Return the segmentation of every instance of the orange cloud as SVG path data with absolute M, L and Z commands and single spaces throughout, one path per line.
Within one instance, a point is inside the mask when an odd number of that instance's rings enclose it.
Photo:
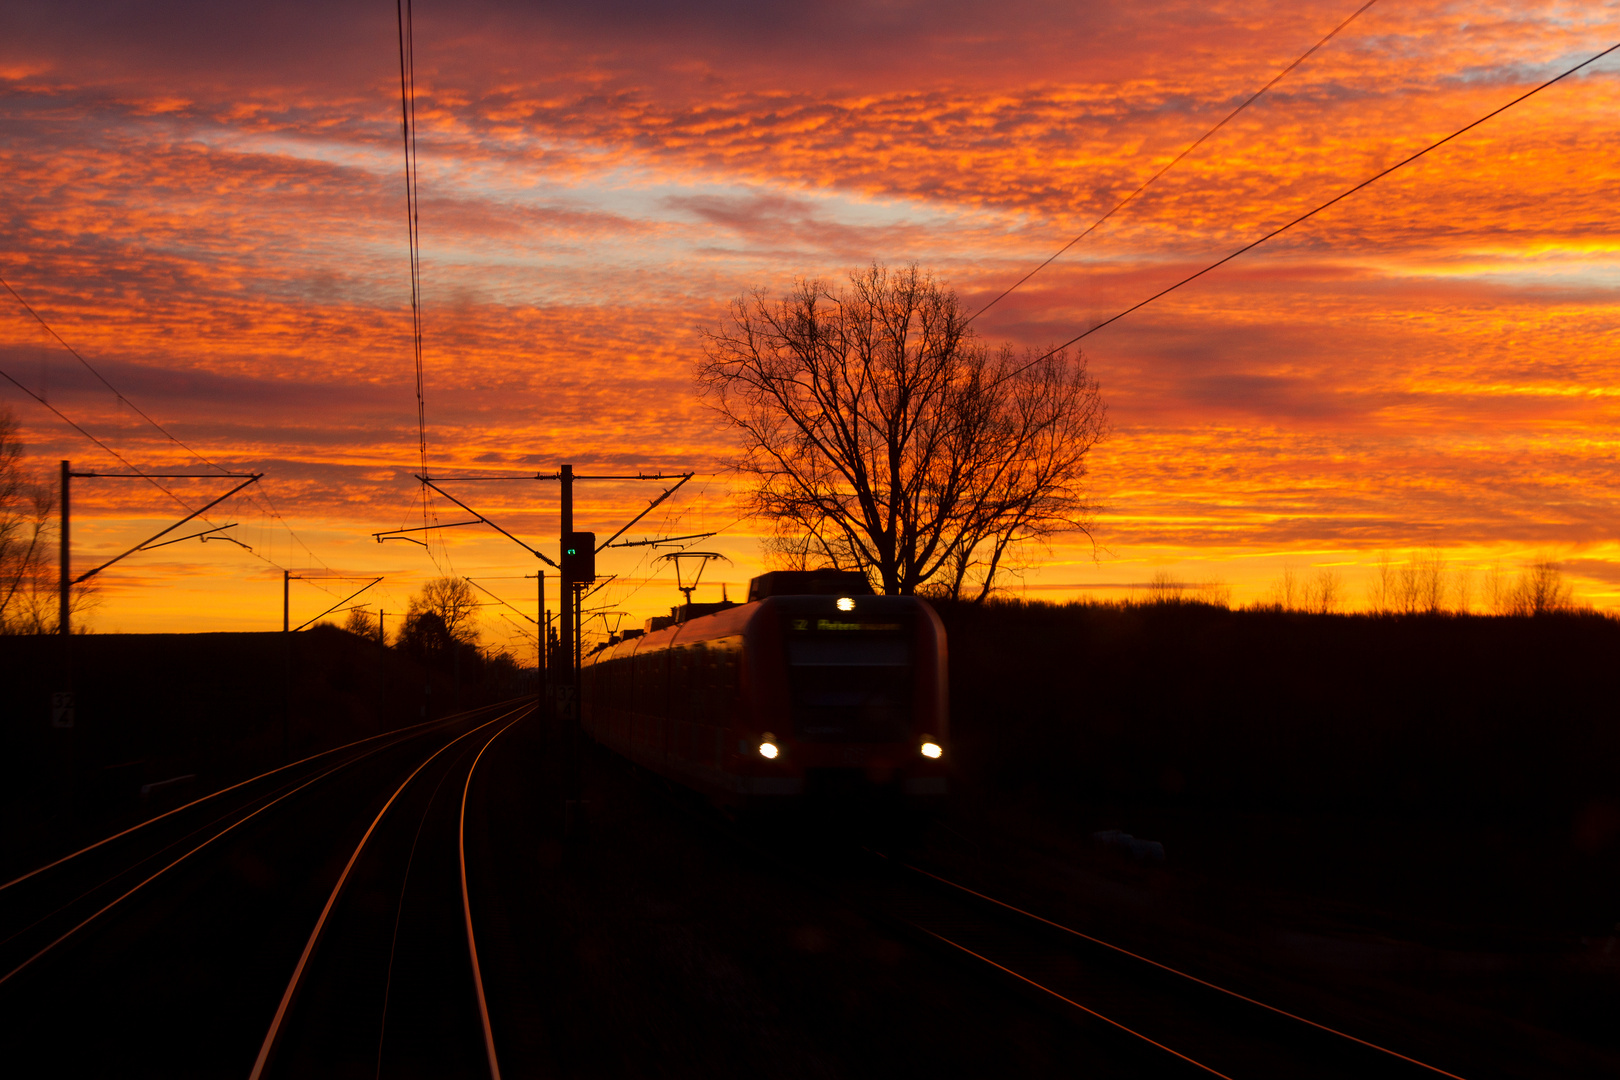
M 1016 6 L 991 27 L 971 5 L 887 6 L 828 29 L 791 7 L 761 7 L 740 21 L 723 4 L 680 13 L 627 2 L 594 14 L 488 5 L 417 23 L 429 465 L 437 471 L 548 470 L 564 459 L 607 470 L 696 468 L 712 475 L 728 451 L 727 432 L 692 396 L 690 365 L 733 296 L 878 260 L 934 266 L 975 309 L 1096 218 L 1349 12 L 1340 5 L 1164 5 L 1062 12 Z M 1620 79 L 1605 61 L 1084 343 L 1117 425 L 1092 472 L 1109 508 L 1099 531 L 1126 581 L 1146 579 L 1145 561 L 1229 560 L 1235 550 L 1447 548 L 1519 553 L 1555 547 L 1590 569 L 1613 561 L 1616 538 L 1617 258 L 1608 223 L 1620 194 Z M 0 271 L 131 399 L 215 462 L 266 471 L 272 505 L 351 568 L 380 559 L 406 577 L 437 572 L 406 544 L 375 545 L 369 532 L 420 518 L 404 211 L 391 24 L 311 9 L 303 37 L 270 18 L 158 7 L 148 28 L 25 14 L 0 55 L 8 245 Z M 1107 225 L 976 323 L 986 338 L 1038 345 L 1063 341 L 1508 99 L 1617 36 L 1613 18 L 1554 5 L 1377 5 Z M 191 460 L 80 369 L 7 299 L 0 307 L 0 365 L 142 465 L 181 465 Z M 83 493 L 87 553 L 141 532 L 166 496 L 112 486 Z M 104 605 L 109 625 L 161 625 L 173 608 L 142 597 L 224 557 L 196 544 L 197 563 L 153 562 Z M 116 465 L 23 396 L 6 391 L 37 459 Z M 537 539 L 556 531 L 548 489 L 490 485 L 490 510 Z M 262 499 L 236 507 L 268 558 L 314 562 Z M 718 478 L 658 522 L 733 523 L 725 481 Z M 585 493 L 580 511 L 605 529 L 646 502 L 633 483 Z M 458 533 L 444 543 L 492 574 L 522 551 Z M 727 535 L 740 581 L 758 557 L 746 525 Z M 627 604 L 660 606 L 645 583 Z M 650 577 L 630 551 L 624 577 Z

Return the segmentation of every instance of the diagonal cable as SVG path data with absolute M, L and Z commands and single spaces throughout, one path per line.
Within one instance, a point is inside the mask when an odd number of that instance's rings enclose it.
M 206 457 L 176 436 L 142 409 L 115 386 L 31 306 L 10 283 L 0 277 L 0 283 L 41 327 L 114 395 L 117 401 L 129 408 L 165 437 L 202 463 L 223 473 L 229 473 L 225 467 Z M 296 532 L 262 488 L 256 488 L 247 498 L 260 498 L 270 513 L 305 551 L 325 568 L 330 569 Z M 133 466 L 106 445 L 49 405 L 45 398 L 29 390 L 7 374 L 7 379 L 53 411 L 67 423 L 136 472 Z M 178 504 L 189 510 L 190 506 L 168 489 L 156 485 Z M 272 560 L 266 559 L 270 564 L 280 566 Z
M 1225 256 L 1079 334 L 1008 373 L 1004 378 L 1014 377 L 1096 332 L 1180 288 L 1312 217 L 1379 180 L 1599 60 L 1620 49 L 1620 43 L 1616 43 L 1524 93 L 1503 105 L 1370 177 Z
M 1234 109 L 1137 188 L 1099 218 L 1088 228 L 971 315 L 962 325 L 971 324 L 975 319 L 1019 287 L 1090 234 L 1143 193 L 1150 186 L 1245 109 L 1331 40 L 1352 21 L 1378 1 L 1368 1 L 1346 18 L 1315 44 Z

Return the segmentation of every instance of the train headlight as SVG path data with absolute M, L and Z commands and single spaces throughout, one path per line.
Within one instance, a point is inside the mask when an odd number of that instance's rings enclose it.
M 779 756 L 780 750 L 776 744 L 774 735 L 768 732 L 763 734 L 759 747 L 760 754 L 767 759 L 774 759 Z
M 854 611 L 855 601 L 849 597 L 839 597 L 836 602 L 836 606 L 839 611 L 844 612 Z
M 921 743 L 920 750 L 923 756 L 933 759 L 939 759 L 942 755 L 942 748 L 938 743 L 931 741 L 925 741 Z

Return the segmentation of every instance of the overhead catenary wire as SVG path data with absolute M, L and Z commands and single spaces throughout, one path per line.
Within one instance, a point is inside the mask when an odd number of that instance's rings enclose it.
M 1499 107 L 1415 152 L 1215 261 L 1091 327 L 1016 369 L 1010 375 L 1022 372 L 1165 296 L 1313 217 L 1343 200 L 1433 151 L 1614 52 L 1620 49 L 1619 41 L 1545 81 Z
M 79 351 L 71 344 L 3 277 L 0 282 L 16 301 L 43 329 L 48 335 L 72 356 L 113 394 L 118 402 L 127 407 L 167 439 L 204 465 L 226 474 L 229 469 L 207 457 L 176 436 L 121 391 Z M 44 395 L 36 393 L 8 374 L 0 372 L 8 380 L 54 413 L 72 428 L 135 472 L 140 473 L 129 461 L 50 404 Z M 271 516 L 278 520 L 293 540 L 324 568 L 330 569 L 291 526 L 262 487 L 257 486 L 247 494 L 248 499 L 260 499 Z M 143 478 L 154 484 L 178 505 L 190 511 L 193 507 L 177 494 L 143 474 Z M 281 569 L 279 564 L 244 544 L 240 544 L 245 548 L 271 565 Z
M 178 505 L 189 511 L 193 509 L 186 501 L 151 475 L 141 469 L 108 444 L 91 433 L 44 398 L 3 369 L 0 369 L 0 377 L 2 377 L 49 410 L 71 428 L 118 461 L 134 474 L 162 492 Z M 237 543 L 255 557 L 277 569 L 286 569 L 278 563 L 248 545 Z M 206 515 L 201 515 L 204 521 L 213 524 Z
M 419 473 L 428 475 L 425 409 L 424 341 L 421 278 L 418 135 L 414 71 L 414 46 L 412 0 L 396 0 L 400 66 L 402 137 L 404 155 L 412 318 L 412 345 L 418 430 Z M 431 525 L 437 523 L 426 485 L 420 487 L 423 528 L 429 540 L 424 546 L 440 575 L 455 572 L 447 544 L 440 538 L 444 561 L 433 551 Z
M 1139 186 L 1100 217 L 1089 227 L 1013 284 L 970 315 L 963 325 L 969 324 L 1092 233 L 1139 196 L 1149 187 L 1316 52 L 1327 44 L 1355 19 L 1375 4 L 1378 0 L 1368 0 L 1302 54 L 1205 132 Z
M 204 464 L 224 473 L 230 470 L 210 460 L 175 436 L 126 396 L 69 343 L 23 298 L 11 284 L 0 277 L 0 283 L 22 307 L 46 332 L 109 390 L 114 394 L 119 403 L 128 407 L 172 442 Z
M 425 409 L 424 341 L 421 278 L 418 148 L 414 64 L 413 14 L 411 0 L 396 0 L 400 69 L 401 128 L 404 158 L 412 322 L 412 349 L 418 432 L 419 472 L 428 475 Z M 423 484 L 420 488 L 423 529 L 428 530 L 433 517 L 428 490 Z M 428 532 L 427 554 L 442 575 L 446 570 L 431 548 L 432 533 Z M 450 560 L 447 546 L 444 558 Z
M 418 184 L 412 15 L 410 0 L 396 0 L 398 24 L 401 84 L 402 132 L 404 152 L 412 316 L 412 336 L 421 472 L 427 473 L 425 425 L 425 406 L 420 274 Z

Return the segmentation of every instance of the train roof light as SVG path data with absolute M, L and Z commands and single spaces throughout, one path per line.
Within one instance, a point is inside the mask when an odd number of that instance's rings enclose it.
M 853 598 L 847 596 L 838 598 L 836 605 L 839 611 L 846 612 L 853 611 L 855 606 Z

